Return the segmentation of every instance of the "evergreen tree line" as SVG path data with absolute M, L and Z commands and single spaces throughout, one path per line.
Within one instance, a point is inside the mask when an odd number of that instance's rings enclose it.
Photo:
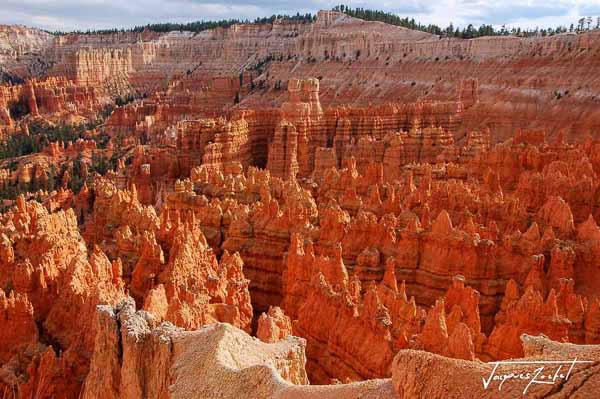
M 353 9 L 345 4 L 337 5 L 331 10 L 345 13 L 350 16 L 369 21 L 377 21 L 446 37 L 453 37 L 469 39 L 484 36 L 507 36 L 511 35 L 523 37 L 538 36 L 550 36 L 561 33 L 570 32 L 581 32 L 593 29 L 600 29 L 600 16 L 595 18 L 585 17 L 579 19 L 577 25 L 572 24 L 568 27 L 564 26 L 529 29 L 513 28 L 509 29 L 503 25 L 499 30 L 490 25 L 484 24 L 478 27 L 470 24 L 463 28 L 455 27 L 452 23 L 445 28 L 434 24 L 422 24 L 409 17 L 401 17 L 395 14 L 383 11 L 358 8 Z M 48 32 L 55 35 L 80 34 L 112 34 L 132 32 L 139 33 L 147 30 L 161 33 L 175 31 L 187 31 L 197 33 L 203 31 L 220 27 L 227 28 L 235 24 L 271 24 L 278 20 L 303 23 L 310 23 L 316 19 L 316 15 L 310 13 L 302 14 L 298 13 L 294 15 L 273 15 L 269 17 L 257 18 L 253 20 L 229 19 L 214 21 L 198 21 L 187 23 L 157 23 L 126 29 L 104 29 L 80 31 L 60 31 Z
M 269 17 L 257 18 L 252 21 L 250 20 L 231 19 L 214 21 L 198 21 L 187 23 L 163 23 L 149 24 L 127 29 L 105 29 L 80 31 L 80 30 L 68 32 L 60 31 L 48 32 L 55 35 L 80 34 L 111 34 L 131 32 L 138 33 L 147 30 L 160 33 L 175 31 L 187 31 L 197 33 L 203 31 L 220 27 L 227 28 L 236 24 L 248 24 L 252 23 L 257 24 L 271 24 L 278 20 L 303 23 L 309 23 L 314 21 L 316 17 L 310 13 L 304 14 L 297 13 L 296 15 L 273 15 Z
M 353 9 L 345 5 L 338 5 L 331 10 L 335 11 L 342 12 L 349 16 L 362 19 L 368 21 L 376 21 L 383 22 L 388 24 L 425 32 L 446 37 L 455 37 L 468 39 L 485 36 L 508 36 L 510 35 L 523 37 L 538 36 L 550 36 L 561 33 L 570 32 L 580 32 L 593 29 L 600 29 L 600 18 L 584 17 L 579 20 L 577 26 L 571 24 L 569 28 L 563 26 L 559 26 L 555 28 L 542 28 L 528 29 L 514 28 L 508 29 L 503 25 L 500 29 L 496 29 L 491 25 L 482 25 L 477 28 L 472 24 L 462 28 L 454 27 L 452 23 L 447 27 L 443 28 L 434 24 L 425 25 L 418 22 L 413 18 L 401 17 L 395 14 L 379 10 L 373 10 L 361 8 L 357 8 Z
M 106 174 L 109 170 L 114 170 L 116 169 L 119 156 L 116 152 L 110 158 L 106 157 L 102 151 L 98 152 L 93 152 L 91 162 L 88 167 L 88 178 L 97 173 L 102 176 Z M 80 153 L 77 158 L 73 162 L 73 166 L 68 186 L 74 193 L 78 193 L 86 181 L 82 174 L 82 167 L 83 159 Z M 55 188 L 62 180 L 62 175 L 67 170 L 64 164 L 61 172 L 60 179 L 55 179 Z
M 35 192 L 39 190 L 44 190 L 50 192 L 61 187 L 64 174 L 69 170 L 70 176 L 69 182 L 67 188 L 71 189 L 74 193 L 78 193 L 81 189 L 86 181 L 82 174 L 82 165 L 83 159 L 81 153 L 73 162 L 73 166 L 69 169 L 69 165 L 65 163 L 59 169 L 55 164 L 51 164 L 47 176 L 47 180 L 41 182 L 37 180 L 27 183 L 9 184 L 0 188 L 0 198 L 14 200 L 18 195 L 29 192 Z M 92 176 L 96 173 L 103 175 L 110 170 L 115 170 L 119 156 L 116 152 L 111 158 L 106 157 L 102 152 L 93 152 L 91 162 L 88 167 L 88 177 Z
M 115 105 L 119 107 L 121 107 L 140 99 L 144 99 L 148 97 L 147 93 L 144 93 L 140 94 L 136 93 L 134 94 L 130 94 L 122 96 L 119 96 L 115 98 Z
M 17 76 L 11 74 L 6 71 L 0 65 L 0 84 L 8 83 L 9 84 L 21 84 L 25 82 L 24 79 L 21 78 Z
M 87 130 L 97 127 L 97 122 L 76 125 L 62 124 L 54 126 L 37 122 L 33 122 L 28 125 L 29 134 L 17 133 L 10 135 L 8 139 L 0 143 L 0 159 L 18 157 L 42 151 L 49 143 L 61 141 L 64 143 L 70 141 L 74 142 L 80 138 L 84 138 Z M 94 137 L 100 147 L 104 146 L 107 141 L 105 137 Z

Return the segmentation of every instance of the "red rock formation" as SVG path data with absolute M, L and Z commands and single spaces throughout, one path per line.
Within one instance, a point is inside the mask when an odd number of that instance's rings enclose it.
M 313 280 L 310 295 L 299 311 L 298 320 L 294 325 L 294 333 L 307 338 L 309 344 L 307 348 L 307 370 L 312 383 L 326 383 L 332 378 L 343 380 L 359 380 L 363 378 L 378 378 L 389 375 L 387 368 L 381 366 L 389 363 L 393 357 L 393 343 L 390 330 L 391 322 L 388 311 L 379 300 L 374 285 L 368 288 L 363 298 L 360 297 L 360 283 L 355 280 L 346 286 L 333 280 L 333 287 L 319 271 Z M 315 319 L 322 322 L 315 323 Z
M 273 176 L 285 179 L 294 178 L 299 170 L 298 161 L 298 134 L 293 124 L 282 121 L 275 130 L 273 142 L 270 145 L 268 153 L 269 157 L 267 163 L 267 168 L 272 172 Z
M 542 295 L 533 286 L 529 286 L 521 298 L 503 305 L 506 313 L 496 316 L 504 322 L 497 324 L 489 339 L 488 352 L 495 358 L 503 359 L 523 356 L 523 349 L 520 342 L 521 334 L 539 335 L 541 333 L 556 341 L 563 342 L 568 339 L 569 319 L 559 313 L 557 302 L 556 293 L 552 290 L 545 301 Z M 507 296 L 504 301 L 510 301 Z
M 94 330 L 87 316 L 94 313 L 95 305 L 103 303 L 113 303 L 124 295 L 123 290 L 126 286 L 137 295 L 149 310 L 156 311 L 159 317 L 192 328 L 214 321 L 225 321 L 249 330 L 252 314 L 248 285 L 242 271 L 243 263 L 239 255 L 223 255 L 219 264 L 200 231 L 192 229 L 193 223 L 179 226 L 169 247 L 169 260 L 165 262 L 162 249 L 151 230 L 145 230 L 144 243 L 132 245 L 133 256 L 139 257 L 135 269 L 124 272 L 120 258 L 111 263 L 97 245 L 88 256 L 72 210 L 50 214 L 39 203 L 26 203 L 20 196 L 17 209 L 3 216 L 4 239 L 1 281 L 13 289 L 8 299 L 2 291 L 3 314 L 6 324 L 15 327 L 6 332 L 24 330 L 17 337 L 9 334 L 2 337 L 3 342 L 12 344 L 10 351 L 2 352 L 2 363 L 10 361 L 20 366 L 9 371 L 10 378 L 2 381 L 8 389 L 17 389 L 21 396 L 32 390 L 46 389 L 49 397 L 59 395 L 76 396 L 80 388 L 76 379 L 61 380 L 61 375 L 68 369 L 77 375 L 86 375 L 89 364 L 89 352 L 93 345 Z M 136 197 L 136 192 L 122 192 L 105 182 L 97 186 L 104 191 L 96 196 L 96 209 L 106 209 L 105 219 L 126 226 L 121 242 L 139 228 L 150 226 Z M 124 217 L 125 213 L 115 212 L 113 206 L 131 215 L 139 211 L 140 218 Z M 82 329 L 64 328 L 72 324 L 76 314 Z M 23 249 L 28 257 L 14 256 L 14 248 Z M 28 379 L 20 370 L 29 364 Z M 45 342 L 54 342 L 53 346 L 46 346 Z
M 285 339 L 292 334 L 292 326 L 290 318 L 284 314 L 284 312 L 278 307 L 270 307 L 268 313 L 263 313 L 258 320 L 258 326 L 256 334 L 257 338 L 267 343 L 280 341 Z
M 556 229 L 561 233 L 567 235 L 571 234 L 574 230 L 573 216 L 567 203 L 561 197 L 551 197 L 545 205 L 540 209 L 538 214 L 540 218 L 550 226 Z
M 80 85 L 68 79 L 64 77 L 54 77 L 40 80 L 34 79 L 23 84 L 10 86 L 0 85 L 0 127 L 13 127 L 15 120 L 24 116 L 35 117 L 43 115 L 57 121 L 77 121 L 77 117 L 93 120 L 102 108 L 109 103 L 109 99 L 98 89 L 91 85 Z
M 16 367 L 11 368 L 2 384 L 7 388 L 25 396 L 29 392 L 44 392 L 41 397 L 50 397 L 58 395 L 73 397 L 78 394 L 80 386 L 77 378 L 66 380 L 60 376 L 68 370 L 74 375 L 82 377 L 87 374 L 94 333 L 92 320 L 88 317 L 99 303 L 111 303 L 123 296 L 121 280 L 113 275 L 111 264 L 98 247 L 88 256 L 84 243 L 78 232 L 76 219 L 72 210 L 50 214 L 38 203 L 25 203 L 23 197 L 19 197 L 16 210 L 4 215 L 2 226 L 4 231 L 6 254 L 3 258 L 1 280 L 13 288 L 8 301 L 4 300 L 6 312 L 6 325 L 14 328 L 29 327 L 20 333 L 18 342 L 9 336 L 5 338 L 15 344 L 13 362 Z M 23 256 L 14 257 L 12 247 L 24 251 Z M 81 327 L 77 329 L 64 328 L 76 324 Z M 29 349 L 21 346 L 29 342 Z
M 5 363 L 14 355 L 27 348 L 27 346 L 37 343 L 38 339 L 38 330 L 35 323 L 33 306 L 29 301 L 26 294 L 15 294 L 14 290 L 7 297 L 4 291 L 0 290 L 0 314 L 2 317 L 2 325 L 9 328 L 4 328 L 0 334 L 0 340 L 3 344 L 3 349 L 0 353 L 0 362 Z

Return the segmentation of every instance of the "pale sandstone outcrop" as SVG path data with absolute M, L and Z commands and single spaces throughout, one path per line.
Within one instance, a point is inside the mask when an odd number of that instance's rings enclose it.
M 485 398 L 500 398 L 524 395 L 524 391 L 540 364 L 517 364 L 499 365 L 494 373 L 495 363 L 485 363 L 446 358 L 441 356 L 421 351 L 403 350 L 394 359 L 392 378 L 395 392 L 401 397 L 450 397 L 454 398 L 475 396 Z M 543 397 L 551 394 L 559 398 L 578 397 L 593 397 L 600 381 L 600 371 L 598 360 L 600 355 L 598 346 L 584 346 L 554 342 L 544 337 L 535 337 L 524 335 L 521 338 L 527 356 L 517 361 L 566 361 L 564 367 L 570 367 L 573 359 L 589 361 L 588 363 L 574 365 L 572 372 L 566 379 L 562 379 L 553 384 L 531 384 L 525 393 L 532 397 Z M 530 378 L 525 380 L 513 379 L 503 381 L 501 388 L 499 379 L 492 379 L 486 390 L 481 380 L 488 380 L 493 374 L 497 377 L 511 373 L 529 373 Z M 551 379 L 558 367 L 546 363 L 545 368 Z
M 195 331 L 185 331 L 168 323 L 158 323 L 151 313 L 136 311 L 133 299 L 120 302 L 116 307 L 102 306 L 98 308 L 96 323 L 98 332 L 89 374 L 84 384 L 82 398 L 140 398 L 148 396 L 159 398 L 190 398 L 200 396 L 206 398 L 236 398 L 242 396 L 246 398 L 360 398 L 374 398 L 393 397 L 390 381 L 383 380 L 337 386 L 321 387 L 304 385 L 308 382 L 304 368 L 305 356 L 303 339 L 289 336 L 281 342 L 266 344 L 227 324 L 222 323 L 207 325 Z

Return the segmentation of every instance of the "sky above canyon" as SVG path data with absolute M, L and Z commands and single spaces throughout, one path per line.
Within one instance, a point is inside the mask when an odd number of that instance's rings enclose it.
M 235 18 L 250 19 L 278 14 L 313 13 L 320 9 L 328 9 L 340 3 L 356 7 L 385 10 L 403 16 L 409 16 L 422 23 L 432 23 L 445 27 L 451 22 L 456 26 L 490 24 L 497 26 L 520 27 L 524 28 L 568 26 L 583 16 L 592 16 L 596 25 L 596 16 L 600 16 L 600 0 L 535 0 L 531 1 L 515 0 L 494 1 L 474 0 L 409 0 L 383 1 L 379 0 L 341 1 L 306 0 L 302 1 L 280 0 L 135 0 L 0 0 L 0 24 L 19 24 L 51 30 L 80 30 L 136 26 L 159 22 L 189 22 L 199 20 L 211 20 Z

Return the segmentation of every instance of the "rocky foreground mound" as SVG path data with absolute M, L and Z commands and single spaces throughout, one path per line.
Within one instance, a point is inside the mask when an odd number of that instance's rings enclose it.
M 392 367 L 392 378 L 329 386 L 309 386 L 305 369 L 305 340 L 290 336 L 280 342 L 267 344 L 228 324 L 222 323 L 206 325 L 195 331 L 185 331 L 169 323 L 159 323 L 151 313 L 135 310 L 135 303 L 131 299 L 120 302 L 116 307 L 98 306 L 96 325 L 97 335 L 89 373 L 84 383 L 82 398 L 240 398 L 373 398 L 453 398 L 478 396 L 488 398 L 519 397 L 529 380 L 508 380 L 499 388 L 500 381 L 492 379 L 487 390 L 482 382 L 494 374 L 494 364 L 452 359 L 422 351 L 402 350 L 396 355 Z M 517 360 L 521 362 L 549 362 L 565 360 L 565 375 L 572 360 L 589 361 L 572 369 L 568 378 L 560 379 L 554 384 L 532 384 L 527 391 L 527 397 L 593 397 L 600 382 L 600 346 L 585 346 L 557 343 L 546 338 L 523 335 L 522 340 L 527 356 Z M 532 365 L 512 364 L 499 368 L 496 375 L 521 374 L 531 369 Z
M 402 398 L 459 398 L 463 397 L 502 398 L 522 397 L 541 398 L 592 398 L 596 396 L 600 382 L 600 346 L 596 345 L 587 346 L 558 343 L 543 337 L 534 337 L 523 334 L 522 339 L 526 358 L 507 360 L 508 364 L 482 363 L 445 358 L 434 354 L 410 350 L 400 351 L 394 360 L 392 380 L 395 392 Z M 581 364 L 572 363 L 576 360 L 585 361 Z
M 135 310 L 135 304 L 131 298 L 120 303 L 115 307 L 99 306 L 97 317 L 97 335 L 89 373 L 84 383 L 82 398 L 241 398 L 373 398 L 392 397 L 390 379 L 327 387 L 307 386 L 308 381 L 305 369 L 305 339 L 289 336 L 283 341 L 267 344 L 228 324 L 222 323 L 207 325 L 196 331 L 185 331 L 169 323 L 159 323 L 151 313 Z

